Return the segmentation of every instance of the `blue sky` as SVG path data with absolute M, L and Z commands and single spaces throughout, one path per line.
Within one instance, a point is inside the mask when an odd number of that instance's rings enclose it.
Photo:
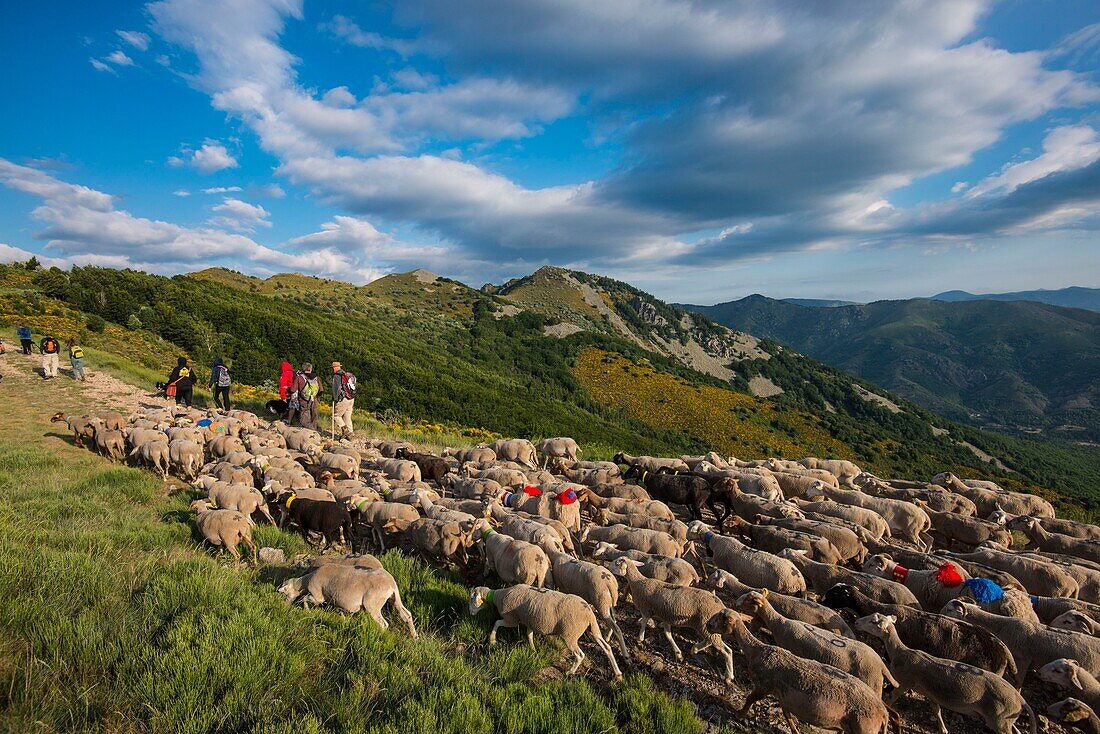
M 0 81 L 7 112 L 0 119 L 0 260 L 25 259 L 32 252 L 53 265 L 100 264 L 176 274 L 218 264 L 262 276 L 294 270 L 359 282 L 422 266 L 476 285 L 526 273 L 547 263 L 618 276 L 670 300 L 710 303 L 758 292 L 778 297 L 901 298 L 958 288 L 978 292 L 1100 284 L 1100 4 L 1075 0 L 844 1 L 514 0 L 405 0 L 400 3 L 316 3 L 299 0 L 164 0 L 147 4 L 21 3 L 5 9 L 0 41 L 9 71 Z

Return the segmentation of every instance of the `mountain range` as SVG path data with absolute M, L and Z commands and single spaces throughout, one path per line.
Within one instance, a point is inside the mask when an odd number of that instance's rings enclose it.
M 910 299 L 826 308 L 807 307 L 756 295 L 718 305 L 686 307 L 730 327 L 775 340 L 836 367 L 872 381 L 947 418 L 1002 431 L 1035 433 L 1093 442 L 1100 440 L 1100 313 L 1027 301 Z

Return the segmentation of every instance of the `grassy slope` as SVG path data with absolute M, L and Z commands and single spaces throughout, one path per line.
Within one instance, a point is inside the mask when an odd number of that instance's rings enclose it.
M 21 399 L 0 401 L 0 556 L 0 731 L 209 732 L 482 732 L 701 731 L 691 708 L 653 691 L 649 680 L 637 676 L 610 688 L 601 681 L 561 680 L 544 666 L 561 655 L 552 642 L 530 652 L 515 633 L 504 632 L 499 649 L 486 649 L 487 617 L 471 619 L 465 609 L 465 588 L 453 577 L 394 552 L 382 559 L 395 577 L 423 635 L 418 642 L 378 629 L 362 615 L 348 618 L 332 612 L 288 607 L 274 591 L 280 571 L 236 568 L 212 557 L 196 540 L 186 509 L 189 493 L 169 495 L 148 473 L 118 466 L 73 445 L 47 418 L 54 410 L 81 411 L 89 397 L 67 380 L 17 385 L 12 371 L 28 375 L 35 362 L 12 354 L 4 357 L 4 391 L 21 386 Z M 265 526 L 256 530 L 257 542 L 296 553 L 304 549 L 299 539 Z

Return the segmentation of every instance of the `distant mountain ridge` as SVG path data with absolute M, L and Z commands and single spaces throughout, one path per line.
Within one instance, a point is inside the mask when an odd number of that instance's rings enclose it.
M 770 338 L 846 371 L 859 375 L 948 418 L 1003 431 L 1036 433 L 1092 441 L 1100 440 L 1100 313 L 1027 301 L 909 299 L 830 308 L 812 308 L 755 295 L 714 306 L 691 308 L 727 326 Z
M 981 300 L 1006 301 L 1033 301 L 1061 307 L 1077 308 L 1100 312 L 1100 288 L 1091 288 L 1075 286 L 1054 290 L 1041 289 L 1025 291 L 988 294 L 974 294 L 959 290 L 946 291 L 932 296 L 931 300 L 954 302 Z

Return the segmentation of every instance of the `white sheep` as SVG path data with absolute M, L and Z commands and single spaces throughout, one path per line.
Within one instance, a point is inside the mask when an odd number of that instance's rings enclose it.
M 696 588 L 675 585 L 647 578 L 641 574 L 634 562 L 627 558 L 621 557 L 611 563 L 610 568 L 615 575 L 625 578 L 633 602 L 640 615 L 638 642 L 643 642 L 649 619 L 653 619 L 662 627 L 677 661 L 683 661 L 683 655 L 672 634 L 672 628 L 689 628 L 695 632 L 699 640 L 691 649 L 693 655 L 712 647 L 725 659 L 725 680 L 731 683 L 733 679 L 732 650 L 725 644 L 720 635 L 707 630 L 707 621 L 726 608 L 712 592 Z
M 418 638 L 411 613 L 402 603 L 396 582 L 392 575 L 383 569 L 367 568 L 333 563 L 323 565 L 300 577 L 288 580 L 278 589 L 291 603 L 302 596 L 305 607 L 311 602 L 319 605 L 327 602 L 340 609 L 349 613 L 365 611 L 384 629 L 388 629 L 388 624 L 382 615 L 382 609 L 389 602 L 406 625 L 412 638 Z
M 196 526 L 205 539 L 213 545 L 227 550 L 239 564 L 241 556 L 236 547 L 242 542 L 251 550 L 254 564 L 258 559 L 258 552 L 251 535 L 251 521 L 239 511 L 224 509 L 213 509 L 207 501 L 197 500 L 191 503 L 190 508 L 196 512 Z
M 567 674 L 574 675 L 586 657 L 577 642 L 587 631 L 608 658 L 615 680 L 620 679 L 622 675 L 611 648 L 602 635 L 593 608 L 579 596 L 546 589 L 538 589 L 523 584 L 496 590 L 478 586 L 471 590 L 469 597 L 469 612 L 474 617 L 490 604 L 501 615 L 491 629 L 489 640 L 490 646 L 495 645 L 497 630 L 502 627 L 526 627 L 529 646 L 534 649 L 533 634 L 560 636 L 576 660 Z

